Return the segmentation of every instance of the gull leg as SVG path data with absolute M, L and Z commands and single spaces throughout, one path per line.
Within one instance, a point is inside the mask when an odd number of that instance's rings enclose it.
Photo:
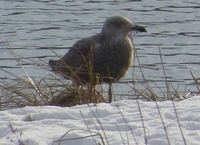
M 113 95 L 112 83 L 110 81 L 109 86 L 108 94 L 109 98 L 109 103 L 113 102 L 112 101 L 112 93 Z

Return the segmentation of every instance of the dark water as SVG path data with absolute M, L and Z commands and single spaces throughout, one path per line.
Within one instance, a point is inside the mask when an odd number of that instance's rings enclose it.
M 141 1 L 137 0 L 127 0 L 123 1 L 115 0 L 103 0 L 99 1 L 91 0 L 82 0 L 78 1 L 72 0 L 0 0 L 0 67 L 19 76 L 25 76 L 11 52 L 9 48 L 11 47 L 14 52 L 26 59 L 32 59 L 37 60 L 42 59 L 45 63 L 50 59 L 55 59 L 59 58 L 47 47 L 55 47 L 61 49 L 54 49 L 60 56 L 67 52 L 66 48 L 71 46 L 76 41 L 81 38 L 99 33 L 105 19 L 110 16 L 117 15 L 122 15 L 127 17 L 136 24 L 146 26 L 148 33 L 137 34 L 134 37 L 134 44 L 138 54 L 141 66 L 144 66 L 143 71 L 144 75 L 148 81 L 156 83 L 153 87 L 165 87 L 161 62 L 158 48 L 160 48 L 167 78 L 172 82 L 175 87 L 179 86 L 179 91 L 184 91 L 187 84 L 187 89 L 196 91 L 190 72 L 191 70 L 198 79 L 200 76 L 199 70 L 200 56 L 200 0 L 179 0 L 175 1 L 161 0 L 145 0 Z M 122 81 L 123 83 L 116 84 L 115 89 L 117 93 L 128 93 L 132 89 L 125 83 L 132 80 L 134 74 L 134 79 L 141 80 L 141 73 L 139 68 L 135 66 L 134 71 L 132 67 L 128 74 Z M 29 75 L 39 79 L 54 73 L 46 69 L 42 70 L 29 63 L 22 63 Z M 0 78 L 7 79 L 12 76 L 0 70 Z M 135 64 L 138 65 L 137 60 Z

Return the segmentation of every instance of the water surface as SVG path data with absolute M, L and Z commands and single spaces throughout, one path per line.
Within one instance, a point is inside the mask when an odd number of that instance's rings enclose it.
M 198 79 L 200 77 L 199 70 L 200 40 L 199 42 L 200 34 L 200 0 L 176 0 L 178 1 L 158 0 L 128 0 L 124 1 L 114 0 L 81 0 L 79 1 L 71 0 L 2 0 L 0 2 L 0 60 L 0 67 L 19 76 L 25 76 L 19 65 L 9 49 L 12 48 L 15 53 L 27 59 L 41 59 L 46 62 L 50 59 L 57 59 L 58 57 L 48 47 L 52 48 L 61 56 L 67 52 L 67 48 L 71 46 L 79 39 L 99 33 L 101 30 L 104 20 L 110 16 L 117 15 L 122 15 L 127 17 L 136 24 L 145 26 L 148 32 L 135 34 L 134 39 L 134 45 L 137 50 L 140 62 L 140 65 L 144 66 L 143 71 L 145 78 L 149 81 L 157 84 L 151 86 L 165 88 L 164 77 L 159 52 L 159 47 L 161 51 L 167 79 L 173 83 L 175 87 L 179 86 L 179 91 L 185 91 L 185 84 L 189 90 L 197 91 L 190 73 L 191 70 Z M 135 67 L 130 69 L 128 75 L 120 83 L 115 85 L 115 91 L 120 94 L 123 93 L 130 93 L 131 89 L 126 83 L 133 81 L 133 74 L 135 80 L 142 80 L 140 68 Z M 37 78 L 42 78 L 54 73 L 48 70 L 41 70 L 33 65 L 24 63 L 26 69 L 30 76 Z M 0 77 L 8 80 L 11 76 L 3 71 L 0 71 Z M 138 65 L 137 60 L 134 65 Z

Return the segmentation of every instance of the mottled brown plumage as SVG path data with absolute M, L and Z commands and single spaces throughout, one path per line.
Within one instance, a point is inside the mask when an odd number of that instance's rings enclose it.
M 123 78 L 131 65 L 133 60 L 133 46 L 131 41 L 128 35 L 130 31 L 146 32 L 145 28 L 140 26 L 134 25 L 131 21 L 124 17 L 120 16 L 114 16 L 107 19 L 104 23 L 101 33 L 95 35 L 90 37 L 84 38 L 76 42 L 64 56 L 59 60 L 50 60 L 49 64 L 52 70 L 60 74 L 66 78 L 71 79 L 76 82 L 76 84 L 80 85 L 93 82 L 98 76 L 98 83 L 106 82 L 107 83 L 116 82 Z

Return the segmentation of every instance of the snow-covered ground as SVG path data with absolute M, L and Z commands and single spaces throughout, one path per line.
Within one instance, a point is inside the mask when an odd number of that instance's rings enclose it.
M 123 145 L 169 145 L 167 144 L 176 145 L 200 145 L 200 96 L 194 96 L 194 97 L 178 102 L 174 102 L 174 106 L 172 101 L 158 102 L 146 102 L 139 100 L 126 100 L 115 102 L 108 104 L 104 103 L 75 106 L 70 108 L 66 107 L 47 106 L 35 107 L 29 107 L 0 111 L 0 145 L 55 145 L 59 144 L 66 145 Z M 178 115 L 180 125 L 177 120 Z M 177 117 L 176 114 L 175 109 L 177 112 Z M 164 125 L 162 122 L 163 118 Z

